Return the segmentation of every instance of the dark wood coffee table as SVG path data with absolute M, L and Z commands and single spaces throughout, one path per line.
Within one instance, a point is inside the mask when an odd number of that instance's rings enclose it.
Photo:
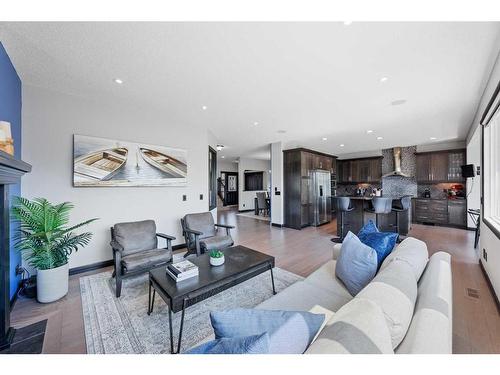
M 199 267 L 199 276 L 176 283 L 166 272 L 165 265 L 149 271 L 149 290 L 148 315 L 152 314 L 156 292 L 160 295 L 168 306 L 170 338 L 171 353 L 174 354 L 174 344 L 172 322 L 172 313 L 182 311 L 177 348 L 177 353 L 180 352 L 185 312 L 186 308 L 193 305 L 260 274 L 270 270 L 273 294 L 276 294 L 274 282 L 273 271 L 275 261 L 274 257 L 259 252 L 242 246 L 234 246 L 223 251 L 225 255 L 225 263 L 220 266 L 210 266 L 209 261 L 209 254 L 204 254 L 195 258 L 188 259 Z

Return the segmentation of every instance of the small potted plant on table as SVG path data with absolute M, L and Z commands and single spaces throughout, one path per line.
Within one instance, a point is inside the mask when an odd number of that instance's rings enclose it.
M 74 206 L 68 202 L 54 205 L 42 197 L 32 201 L 16 196 L 12 210 L 13 217 L 18 221 L 20 226 L 16 240 L 16 246 L 19 251 L 23 252 L 24 258 L 31 267 L 37 270 L 37 300 L 42 303 L 53 302 L 65 296 L 68 290 L 69 267 L 68 262 L 70 254 L 81 246 L 88 245 L 93 233 L 74 234 L 74 230 L 90 223 L 97 219 L 87 220 L 81 223 L 68 227 L 69 213 Z
M 225 260 L 224 253 L 219 250 L 215 249 L 213 250 L 211 250 L 209 254 L 210 258 L 210 264 L 213 266 L 219 266 L 223 264 L 224 264 Z

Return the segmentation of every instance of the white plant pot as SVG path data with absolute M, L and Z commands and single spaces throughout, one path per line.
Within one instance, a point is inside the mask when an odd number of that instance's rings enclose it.
M 64 265 L 53 269 L 45 270 L 37 270 L 37 298 L 38 302 L 45 303 L 53 302 L 65 296 L 68 292 L 69 268 L 68 263 Z
M 219 258 L 216 258 L 210 257 L 210 264 L 213 266 L 219 266 L 225 263 L 225 257 L 223 256 Z

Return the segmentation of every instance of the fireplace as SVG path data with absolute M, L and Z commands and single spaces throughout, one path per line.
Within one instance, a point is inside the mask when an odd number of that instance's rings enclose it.
M 0 150 L 0 212 L 1 216 L 0 225 L 0 242 L 1 246 L 0 251 L 0 351 L 7 349 L 10 347 L 14 339 L 15 331 L 10 325 L 10 278 L 9 274 L 10 262 L 10 243 L 9 228 L 10 224 L 9 205 L 9 185 L 19 183 L 23 175 L 31 171 L 31 165 L 16 159 L 10 155 Z

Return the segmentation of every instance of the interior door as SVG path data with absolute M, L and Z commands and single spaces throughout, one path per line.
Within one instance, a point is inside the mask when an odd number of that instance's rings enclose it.
M 226 188 L 224 205 L 234 205 L 238 204 L 238 172 L 225 172 L 225 184 Z

